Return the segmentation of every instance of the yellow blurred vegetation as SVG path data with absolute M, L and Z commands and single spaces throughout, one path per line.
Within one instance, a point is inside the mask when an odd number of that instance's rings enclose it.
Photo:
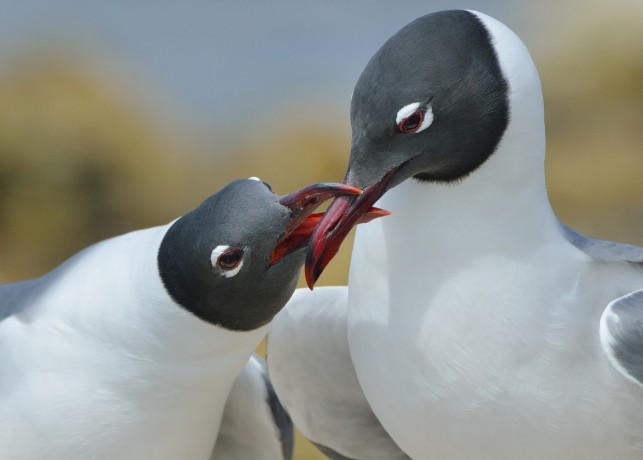
M 635 8 L 606 10 L 567 30 L 554 55 L 548 56 L 540 70 L 544 91 L 548 140 L 547 165 L 548 187 L 554 209 L 562 220 L 573 227 L 596 237 L 643 245 L 643 46 L 643 29 L 641 21 L 643 4 L 639 3 Z
M 271 183 L 278 193 L 286 193 L 313 181 L 341 181 L 346 166 L 350 137 L 347 114 L 342 125 L 324 119 L 324 114 L 299 112 L 295 122 L 284 106 L 281 113 L 268 114 L 274 121 L 256 136 L 249 137 L 232 151 L 219 151 L 215 142 L 208 145 L 164 129 L 130 99 L 127 88 L 113 87 L 86 70 L 71 56 L 33 53 L 0 70 L 0 282 L 41 275 L 89 243 L 133 229 L 165 223 L 187 211 L 232 179 L 256 175 Z M 558 216 L 572 227 L 591 235 L 643 245 L 643 33 L 640 26 L 631 27 L 610 23 L 609 18 L 568 31 L 555 54 L 539 61 L 545 96 L 548 134 L 547 169 L 550 197 Z M 321 284 L 345 283 L 351 244 L 347 243 L 322 279 Z M 323 458 L 307 444 L 298 443 L 296 459 Z

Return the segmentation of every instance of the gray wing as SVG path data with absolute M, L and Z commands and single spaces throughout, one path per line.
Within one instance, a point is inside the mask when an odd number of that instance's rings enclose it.
M 643 289 L 641 289 L 612 301 L 607 307 L 602 315 L 600 329 L 601 344 L 606 355 L 613 367 L 630 380 L 643 386 Z
M 288 304 L 277 316 L 268 335 L 268 370 L 277 395 L 292 417 L 296 427 L 328 457 L 337 460 L 363 459 L 376 460 L 408 459 L 383 428 L 369 406 L 358 381 L 349 352 L 347 334 L 347 287 L 326 287 L 313 290 L 297 290 Z
M 0 285 L 0 321 L 17 314 L 25 313 L 33 303 L 41 294 L 46 288 L 48 284 L 48 277 L 44 277 L 36 279 L 8 284 Z
M 248 362 L 234 383 L 226 404 L 218 436 L 210 460 L 288 460 L 292 458 L 294 443 L 294 433 L 292 421 L 279 402 L 269 380 L 264 361 L 258 355 L 253 355 Z
M 0 285 L 0 322 L 11 316 L 20 315 L 29 316 L 30 308 L 41 296 L 46 294 L 47 290 L 69 271 L 87 251 L 92 250 L 93 246 L 90 246 L 72 257 L 51 271 L 38 278 L 12 283 L 4 284 Z
M 626 262 L 643 264 L 643 248 L 632 245 L 613 242 L 609 241 L 593 239 L 579 233 L 561 223 L 565 235 L 568 241 L 597 261 L 612 262 Z
M 607 306 L 601 318 L 600 337 L 603 350 L 611 365 L 628 379 L 643 386 L 643 290 L 639 290 L 616 299 Z M 643 269 L 643 248 L 632 245 L 593 239 L 587 237 L 561 224 L 566 237 L 575 246 L 597 261 L 610 262 L 626 262 L 634 264 Z

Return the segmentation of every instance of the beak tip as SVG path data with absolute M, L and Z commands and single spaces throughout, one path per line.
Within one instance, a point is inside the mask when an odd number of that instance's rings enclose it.
M 306 283 L 308 287 L 311 291 L 313 290 L 316 282 L 321 274 L 321 270 L 319 268 L 319 261 L 313 256 L 309 246 L 309 251 L 307 255 L 307 259 L 305 265 L 305 277 Z
M 309 290 L 313 291 L 316 280 L 316 279 L 310 270 L 306 270 L 305 276 L 307 287 L 308 285 Z

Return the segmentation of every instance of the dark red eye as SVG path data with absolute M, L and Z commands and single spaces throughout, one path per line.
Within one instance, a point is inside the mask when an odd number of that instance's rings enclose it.
M 227 250 L 220 255 L 217 259 L 217 265 L 221 268 L 225 270 L 231 270 L 237 267 L 241 261 L 243 254 L 243 250 L 238 248 L 233 248 Z
M 420 127 L 424 119 L 424 112 L 422 109 L 418 109 L 410 115 L 401 121 L 398 126 L 399 131 L 403 133 L 411 133 L 417 131 Z

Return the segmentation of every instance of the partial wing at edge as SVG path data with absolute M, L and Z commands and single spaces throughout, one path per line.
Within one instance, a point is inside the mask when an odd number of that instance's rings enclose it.
M 292 421 L 279 402 L 269 380 L 264 360 L 254 354 L 235 381 L 225 406 L 223 417 L 211 460 L 288 460 L 292 458 L 294 443 L 294 433 Z
M 343 460 L 354 459 L 385 460 L 408 459 L 390 437 L 376 418 L 362 392 L 350 356 L 347 337 L 347 287 L 324 287 L 310 291 L 301 289 L 296 291 L 289 303 L 276 317 L 268 337 L 268 370 L 277 395 L 292 417 L 296 427 L 324 453 L 331 459 Z
M 641 289 L 612 301 L 605 310 L 601 318 L 600 335 L 603 349 L 610 363 L 622 374 L 631 381 L 643 386 L 643 289 Z
M 565 235 L 568 241 L 594 259 L 598 261 L 611 262 L 626 262 L 643 264 L 643 248 L 632 245 L 602 240 L 593 239 L 579 233 L 561 223 Z

